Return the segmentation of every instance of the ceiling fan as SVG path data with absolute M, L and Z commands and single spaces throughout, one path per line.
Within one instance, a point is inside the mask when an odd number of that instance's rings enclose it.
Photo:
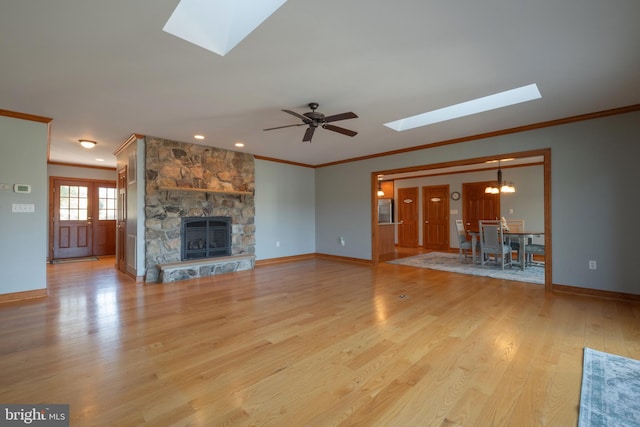
M 327 116 L 321 113 L 315 111 L 320 104 L 314 102 L 307 104 L 312 111 L 303 114 L 299 114 L 290 110 L 281 110 L 302 120 L 302 123 L 262 129 L 265 131 L 284 128 L 288 127 L 308 125 L 307 129 L 302 140 L 304 142 L 311 141 L 316 128 L 320 127 L 352 137 L 358 134 L 357 132 L 330 124 L 332 122 L 359 117 L 355 113 L 349 112 Z

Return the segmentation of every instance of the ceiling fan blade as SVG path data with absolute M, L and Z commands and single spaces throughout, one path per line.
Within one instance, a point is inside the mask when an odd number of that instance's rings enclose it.
M 326 129 L 346 135 L 352 137 L 358 134 L 356 133 L 358 132 L 347 129 L 333 125 L 327 124 L 322 127 Z
M 351 112 L 345 112 L 347 113 L 343 113 L 329 116 L 324 118 L 324 122 L 326 123 L 343 120 L 347 119 L 358 118 L 358 117 L 355 113 Z
M 305 142 L 311 142 L 311 140 L 315 131 L 316 127 L 314 126 L 310 126 L 306 131 L 305 133 L 302 141 Z
M 306 123 L 308 124 L 310 120 L 309 118 L 303 115 L 302 115 L 290 110 L 282 110 L 282 111 L 292 115 L 302 120 Z
M 304 123 L 301 123 L 297 124 L 287 125 L 275 127 L 263 129 L 263 131 L 267 131 L 271 130 L 284 128 L 298 126 L 302 126 L 306 124 Z

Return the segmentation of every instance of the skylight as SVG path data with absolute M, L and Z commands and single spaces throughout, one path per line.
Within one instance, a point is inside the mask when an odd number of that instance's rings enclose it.
M 164 27 L 163 31 L 220 55 L 224 56 L 287 1 L 284 0 L 181 0 Z
M 384 124 L 388 127 L 397 131 L 403 131 L 423 126 L 496 109 L 532 100 L 542 98 L 536 84 L 532 84 L 526 86 L 502 92 L 484 97 L 450 106 Z

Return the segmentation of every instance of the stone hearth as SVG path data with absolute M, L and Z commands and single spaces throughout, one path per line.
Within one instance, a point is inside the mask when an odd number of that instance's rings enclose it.
M 162 264 L 158 264 L 159 272 L 159 281 L 162 283 L 171 283 L 177 281 L 233 272 L 254 269 L 255 257 L 251 255 L 235 255 L 204 259 L 192 260 Z
M 246 255 L 252 260 L 241 264 L 240 269 L 254 268 L 255 250 L 255 208 L 253 192 L 255 188 L 254 159 L 248 154 L 151 137 L 146 137 L 145 249 L 146 255 L 146 282 L 157 282 L 161 280 L 159 265 L 181 262 L 181 218 L 186 217 L 209 217 L 218 216 L 231 218 L 231 256 Z M 222 267 L 213 258 L 209 258 L 212 268 L 199 269 L 198 276 L 216 274 L 238 270 L 234 260 L 228 267 Z M 189 278 L 189 272 L 182 278 Z

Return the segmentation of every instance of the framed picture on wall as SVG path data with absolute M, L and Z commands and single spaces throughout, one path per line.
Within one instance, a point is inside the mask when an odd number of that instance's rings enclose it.
M 128 165 L 127 169 L 128 173 L 128 184 L 132 184 L 136 182 L 136 155 L 135 151 L 131 153 L 130 153 L 128 157 Z

